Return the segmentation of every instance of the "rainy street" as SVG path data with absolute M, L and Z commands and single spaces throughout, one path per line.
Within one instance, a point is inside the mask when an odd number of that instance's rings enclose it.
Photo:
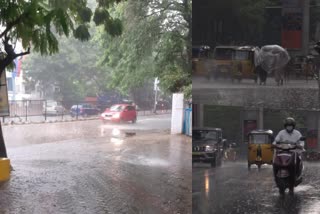
M 320 207 L 320 191 L 319 193 L 320 183 L 319 179 L 320 173 L 320 163 L 305 163 L 304 178 L 303 182 L 295 190 L 295 196 L 290 196 L 287 191 L 284 198 L 280 197 L 277 189 L 273 180 L 272 171 L 272 167 L 267 165 L 262 166 L 260 173 L 254 166 L 249 172 L 247 169 L 247 163 L 243 161 L 241 162 L 225 162 L 221 168 L 210 168 L 210 165 L 200 164 L 193 167 L 193 188 L 192 192 L 193 208 L 193 213 L 210 213 L 225 214 L 246 213 L 251 214 L 260 213 L 267 214 L 271 213 L 306 214 L 314 214 L 319 213 Z
M 46 124 L 5 126 L 3 129 L 7 146 L 8 153 L 14 170 L 11 174 L 11 180 L 0 185 L 0 213 L 32 213 L 36 214 L 49 213 L 164 213 L 191 213 L 191 203 L 191 139 L 183 136 L 169 134 L 171 116 L 167 115 L 139 117 L 137 124 L 104 124 L 98 120 Z

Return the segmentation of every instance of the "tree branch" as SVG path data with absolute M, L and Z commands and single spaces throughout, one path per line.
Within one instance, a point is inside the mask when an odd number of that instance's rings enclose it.
M 161 14 L 170 8 L 171 5 L 174 5 L 174 3 L 172 2 L 167 5 L 166 6 L 166 7 L 160 9 L 155 7 L 152 8 L 152 6 L 150 6 L 150 9 L 154 10 L 153 11 L 153 12 L 142 17 L 145 18 L 146 18 L 154 15 L 159 13 Z
M 15 58 L 20 56 L 24 56 L 25 55 L 30 54 L 30 47 L 29 47 L 26 52 L 22 52 L 17 54 L 15 54 Z
M 1 38 L 7 34 L 10 30 L 22 20 L 25 15 L 24 13 L 22 14 L 15 20 L 7 24 L 7 26 L 5 30 L 0 34 L 0 38 Z

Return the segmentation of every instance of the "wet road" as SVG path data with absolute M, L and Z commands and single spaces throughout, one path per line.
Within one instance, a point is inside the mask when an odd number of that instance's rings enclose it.
M 275 185 L 273 179 L 271 166 L 263 166 L 260 172 L 255 168 L 248 172 L 246 162 L 238 162 L 236 163 L 226 163 L 220 168 L 211 169 L 210 166 L 200 164 L 193 167 L 193 185 L 192 189 L 193 213 L 204 214 L 210 213 L 215 214 L 234 214 L 238 213 L 245 214 L 267 214 L 271 213 L 290 214 L 320 214 L 320 182 L 319 178 L 320 174 L 320 163 L 305 163 L 304 180 L 302 184 L 296 187 L 294 196 L 286 194 L 285 198 L 279 197 L 278 190 Z
M 66 122 L 43 124 L 8 125 L 3 127 L 5 140 L 7 147 L 21 146 L 27 144 L 36 144 L 41 143 L 54 142 L 63 140 L 80 139 L 84 137 L 91 136 L 97 137 L 106 135 L 112 133 L 113 129 L 140 131 L 148 131 L 152 130 L 154 131 L 169 130 L 171 123 L 171 115 L 160 115 L 158 116 L 143 116 L 139 117 L 136 124 L 127 123 L 121 124 L 114 123 L 104 124 L 99 120 L 76 121 L 72 122 Z M 7 152 L 10 153 L 10 150 Z
M 163 125 L 151 126 L 155 121 L 150 118 L 137 124 L 114 125 L 104 125 L 99 121 L 88 121 L 64 123 L 5 127 L 4 131 L 9 155 L 14 169 L 11 180 L 4 184 L 0 185 L 0 213 L 31 213 L 35 214 L 52 213 L 141 213 L 191 213 L 191 139 L 181 136 L 170 136 L 167 131 L 169 116 L 156 120 Z M 124 132 L 135 132 L 136 136 L 126 137 Z

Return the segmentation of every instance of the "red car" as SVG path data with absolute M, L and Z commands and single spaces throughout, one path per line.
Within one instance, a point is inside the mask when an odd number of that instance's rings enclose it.
M 132 123 L 136 123 L 137 119 L 137 113 L 135 107 L 131 105 L 127 104 L 116 104 L 105 110 L 104 113 L 101 114 L 101 118 L 103 121 L 104 122 L 110 121 L 115 122 L 119 122 L 132 121 Z

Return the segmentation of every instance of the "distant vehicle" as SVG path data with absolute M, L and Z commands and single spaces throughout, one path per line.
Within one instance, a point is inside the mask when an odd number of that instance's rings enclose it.
M 111 106 L 111 108 L 107 108 L 104 113 L 101 114 L 101 118 L 103 122 L 109 122 L 107 121 L 116 122 L 124 122 L 131 121 L 132 123 L 136 123 L 137 119 L 137 112 L 134 106 L 133 105 L 125 104 L 119 104 Z
M 167 101 L 158 101 L 156 107 L 157 110 L 167 110 L 171 108 L 169 107 L 171 107 L 169 102 Z
M 85 117 L 91 115 L 98 115 L 100 111 L 101 110 L 97 108 L 90 104 L 81 104 L 77 105 L 73 105 L 70 110 L 70 114 L 72 117 L 79 116 L 83 116 Z
M 122 97 L 119 93 L 111 91 L 107 92 L 105 92 L 97 96 L 97 107 L 103 111 L 104 109 L 109 108 L 113 105 L 120 103 L 122 103 Z
M 271 130 L 254 130 L 249 133 L 248 152 L 248 170 L 252 169 L 251 168 L 251 165 L 255 164 L 258 166 L 258 170 L 260 170 L 263 164 L 267 164 L 271 165 L 273 160 L 273 153 L 272 144 L 274 140 L 273 131 Z
M 203 75 L 209 77 L 208 75 L 210 74 L 211 67 L 213 68 L 213 62 L 211 58 L 210 59 L 211 50 L 209 46 L 202 45 L 204 46 L 193 46 L 192 49 L 192 72 L 197 75 Z
M 226 147 L 227 142 L 226 139 L 222 139 L 222 129 L 218 128 L 194 128 L 192 132 L 192 163 L 197 162 L 201 162 L 210 163 L 212 167 L 221 165 L 222 164 L 222 160 L 224 156 L 224 151 Z
M 47 100 L 43 105 L 43 115 L 60 115 L 64 114 L 65 110 L 65 108 L 60 104 L 62 103 L 52 100 Z
M 214 50 L 213 57 L 214 61 L 213 62 L 215 68 L 212 74 L 215 79 L 222 77 L 226 78 L 230 78 L 233 82 L 236 78 L 239 82 L 243 79 L 252 79 L 257 83 L 257 74 L 255 74 L 255 70 L 256 62 L 260 48 L 253 46 L 217 46 Z

